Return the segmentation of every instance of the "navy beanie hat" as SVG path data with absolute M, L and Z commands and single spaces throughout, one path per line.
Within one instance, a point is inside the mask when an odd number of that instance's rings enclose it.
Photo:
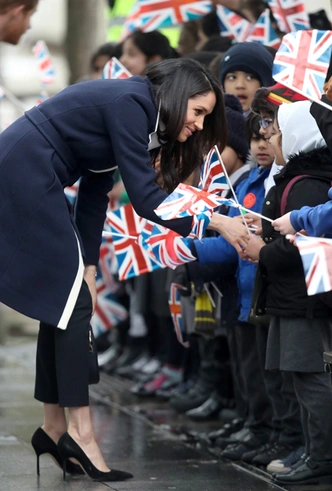
M 269 51 L 260 44 L 253 42 L 246 42 L 242 43 L 238 43 L 227 50 L 222 59 L 220 66 L 220 80 L 223 86 L 227 73 L 238 71 L 242 71 L 253 74 L 261 82 L 261 86 L 268 87 L 275 83 L 272 77 L 273 57 Z
M 226 116 L 228 133 L 227 144 L 229 146 L 239 155 L 242 157 L 245 163 L 249 150 L 249 146 L 246 135 L 246 130 L 245 119 L 243 115 L 243 111 L 242 106 L 239 100 L 236 96 L 229 94 L 225 94 L 224 96 L 226 111 Z

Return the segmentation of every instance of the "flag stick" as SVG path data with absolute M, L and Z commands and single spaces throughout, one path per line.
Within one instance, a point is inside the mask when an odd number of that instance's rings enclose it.
M 114 236 L 118 237 L 129 238 L 137 240 L 139 238 L 136 236 L 127 235 L 123 234 L 115 233 L 107 231 L 103 231 L 102 234 L 102 236 L 107 238 L 108 237 L 112 237 Z
M 226 180 L 233 195 L 234 199 L 238 206 L 242 208 L 238 201 L 238 200 L 233 187 L 230 180 L 226 169 L 222 159 L 221 155 L 217 146 L 216 144 L 214 147 L 214 148 L 217 154 L 219 160 L 222 166 L 225 176 Z M 250 235 L 250 232 L 247 224 L 244 217 L 242 216 L 244 224 L 247 230 L 249 235 Z
M 257 216 L 265 220 L 270 222 L 271 223 L 275 220 L 268 218 L 261 214 L 257 212 L 251 211 L 253 210 L 248 209 L 241 205 L 238 206 L 242 209 L 242 210 Z
M 311 102 L 314 102 L 332 111 L 332 106 L 322 101 L 317 99 L 313 99 L 313 98 L 309 96 L 304 92 L 289 84 L 287 84 L 284 82 L 278 82 L 282 85 L 292 90 L 297 93 L 298 93 L 307 99 Z

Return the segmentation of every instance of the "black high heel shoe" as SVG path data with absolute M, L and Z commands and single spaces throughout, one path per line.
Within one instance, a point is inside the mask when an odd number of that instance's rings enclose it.
M 41 454 L 50 454 L 59 467 L 63 470 L 63 460 L 60 455 L 58 448 L 54 441 L 50 438 L 44 430 L 40 426 L 35 432 L 32 437 L 31 442 L 36 454 L 37 458 L 37 475 L 40 475 L 40 470 L 39 461 Z M 84 474 L 84 472 L 80 466 L 68 460 L 66 468 L 70 474 Z
M 108 472 L 103 472 L 97 469 L 79 446 L 70 436 L 66 431 L 60 438 L 58 444 L 59 452 L 63 460 L 63 471 L 64 481 L 66 478 L 66 468 L 69 458 L 75 458 L 80 464 L 88 476 L 95 481 L 121 481 L 134 477 L 130 473 L 118 470 L 111 470 Z

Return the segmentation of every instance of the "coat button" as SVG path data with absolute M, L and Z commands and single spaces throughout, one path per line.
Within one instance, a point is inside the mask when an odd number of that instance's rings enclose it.
M 266 242 L 268 242 L 269 238 L 268 240 L 268 237 L 265 237 L 264 240 Z
M 270 201 L 266 201 L 266 205 L 270 205 L 271 204 Z
M 258 313 L 262 313 L 262 309 L 258 309 Z

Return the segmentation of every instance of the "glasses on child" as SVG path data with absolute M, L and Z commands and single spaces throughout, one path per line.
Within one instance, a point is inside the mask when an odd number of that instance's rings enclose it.
M 270 124 L 272 124 L 274 120 L 269 118 L 262 118 L 259 120 L 259 124 L 262 129 L 266 129 L 268 128 Z

